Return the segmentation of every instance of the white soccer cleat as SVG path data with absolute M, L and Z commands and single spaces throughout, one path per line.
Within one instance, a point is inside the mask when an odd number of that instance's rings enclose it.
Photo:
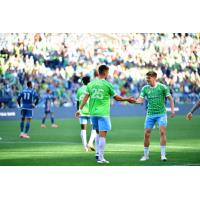
M 45 124 L 41 124 L 41 128 L 46 128 L 46 125 Z
M 22 133 L 20 134 L 20 138 L 29 139 L 30 137 L 28 134 Z
M 167 161 L 167 159 L 165 155 L 161 156 L 161 161 Z
M 144 156 L 139 160 L 141 161 L 145 161 L 149 160 L 149 156 Z
M 111 163 L 107 160 L 103 158 L 102 160 L 98 160 L 97 163 L 103 164 L 104 163 L 108 164 Z
M 92 150 L 90 151 L 95 151 L 95 149 L 93 145 L 89 145 L 88 143 L 88 149 Z
M 58 125 L 56 124 L 52 124 L 51 127 L 54 128 L 58 128 Z
M 24 133 L 22 131 L 19 136 L 21 138 L 23 138 Z
M 84 147 L 85 152 L 88 152 L 89 151 L 88 147 Z

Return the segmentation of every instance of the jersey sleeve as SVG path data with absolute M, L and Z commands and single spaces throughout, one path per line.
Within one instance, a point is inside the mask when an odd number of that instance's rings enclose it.
M 169 87 L 168 88 L 165 84 L 163 88 L 165 97 L 171 96 L 170 92 Z
M 144 99 L 146 95 L 145 88 L 144 86 L 141 90 L 140 95 L 140 97 Z
M 88 84 L 86 88 L 85 94 L 90 94 L 90 90 L 91 92 L 90 88 L 90 84 Z
M 109 93 L 111 97 L 112 95 L 112 97 L 117 95 L 112 84 L 110 82 L 108 85 L 109 89 Z

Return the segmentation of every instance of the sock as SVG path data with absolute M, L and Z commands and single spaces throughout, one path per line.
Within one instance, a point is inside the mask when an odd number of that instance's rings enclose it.
M 144 156 L 149 156 L 149 147 L 144 147 Z
M 89 142 L 88 141 L 89 146 L 93 146 L 93 143 L 95 139 L 97 134 L 96 135 L 96 130 L 92 130 L 91 133 L 90 137 Z
M 45 124 L 46 119 L 47 118 L 43 117 L 42 122 L 42 124 Z
M 106 142 L 106 138 L 99 136 L 99 158 L 100 160 L 104 159 L 104 151 Z
M 22 122 L 21 121 L 20 126 L 21 134 L 24 130 L 24 122 Z
M 161 146 L 161 156 L 165 156 L 166 154 L 166 146 Z
M 87 147 L 87 139 L 86 130 L 81 130 L 81 135 L 82 143 L 84 147 Z
M 27 134 L 30 128 L 30 123 L 28 121 L 26 124 L 25 131 L 26 135 Z
M 96 157 L 97 156 L 99 156 L 99 134 L 96 134 L 95 141 Z
M 55 117 L 51 116 L 51 123 L 54 124 L 54 118 Z

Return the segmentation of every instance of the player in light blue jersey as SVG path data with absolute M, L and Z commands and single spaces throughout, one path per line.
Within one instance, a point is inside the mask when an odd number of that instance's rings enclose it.
M 20 138 L 29 138 L 28 132 L 30 128 L 30 124 L 33 114 L 33 110 L 38 103 L 39 102 L 39 98 L 37 93 L 36 93 L 32 87 L 32 82 L 28 81 L 27 84 L 27 88 L 22 90 L 22 91 L 18 97 L 17 100 L 18 104 L 21 109 L 21 117 L 20 130 L 21 128 Z M 26 124 L 25 129 L 24 131 L 24 126 L 25 118 L 27 119 L 27 123 Z
M 48 115 L 50 115 L 51 123 L 52 125 L 51 126 L 52 128 L 56 128 L 59 127 L 55 124 L 54 113 L 52 110 L 52 106 L 51 106 L 54 99 L 53 94 L 52 96 L 52 91 L 49 89 L 48 88 L 44 97 L 44 101 L 45 107 L 44 112 L 44 116 L 42 120 L 41 128 L 46 128 L 45 122 Z

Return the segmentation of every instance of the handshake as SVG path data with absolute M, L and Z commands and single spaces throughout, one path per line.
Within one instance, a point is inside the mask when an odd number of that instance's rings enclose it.
M 127 100 L 128 102 L 132 104 L 136 103 L 136 98 L 132 97 L 128 97 Z

